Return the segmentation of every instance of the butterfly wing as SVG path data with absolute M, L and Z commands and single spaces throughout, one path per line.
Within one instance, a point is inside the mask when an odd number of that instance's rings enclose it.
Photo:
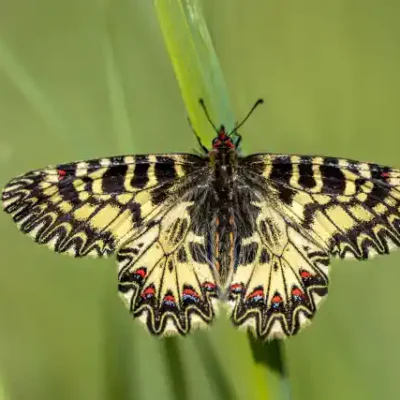
M 367 259 L 377 254 L 386 254 L 393 248 L 400 246 L 400 171 L 395 169 L 370 163 L 362 163 L 351 160 L 321 157 L 271 155 L 253 155 L 242 160 L 246 170 L 251 170 L 250 179 L 261 177 L 269 188 L 280 200 L 277 204 L 281 212 L 298 224 L 333 255 L 343 258 L 354 257 L 358 259 Z
M 192 328 L 209 324 L 214 316 L 215 299 L 217 295 L 217 282 L 207 254 L 207 220 L 199 210 L 202 203 L 207 207 L 207 181 L 209 177 L 206 160 L 194 155 L 180 154 L 115 157 L 60 165 L 30 172 L 10 181 L 4 189 L 2 197 L 5 211 L 9 213 L 22 231 L 32 236 L 36 242 L 47 245 L 55 251 L 79 257 L 88 256 L 106 256 L 116 252 L 118 264 L 119 292 L 128 305 L 134 317 L 139 317 L 153 334 L 187 334 Z
M 202 205 L 202 199 L 194 195 L 190 201 L 189 196 L 183 196 L 165 215 L 121 247 L 117 255 L 119 270 L 119 291 L 134 316 L 146 324 L 150 332 L 156 335 L 188 334 L 193 328 L 203 327 L 211 322 L 215 314 L 216 299 L 218 292 L 218 281 L 208 253 L 208 226 L 206 215 L 196 212 Z
M 106 256 L 112 253 L 137 232 L 143 230 L 155 217 L 164 214 L 167 209 L 164 205 L 165 198 L 177 196 L 184 189 L 195 172 L 204 166 L 203 160 L 197 156 L 182 154 L 171 155 L 124 156 L 69 163 L 30 172 L 11 180 L 3 190 L 2 199 L 5 211 L 11 215 L 21 231 L 33 237 L 36 242 L 47 245 L 55 251 L 72 255 L 76 257 L 91 256 Z
M 400 245 L 400 171 L 374 164 L 360 163 L 350 160 L 327 158 L 261 154 L 247 157 L 240 161 L 238 188 L 251 187 L 252 195 L 236 213 L 238 237 L 237 242 L 239 256 L 229 291 L 229 302 L 232 308 L 232 319 L 235 325 L 248 327 L 259 337 L 263 339 L 293 335 L 312 318 L 322 297 L 327 294 L 329 257 L 333 255 L 343 258 L 352 256 L 362 260 L 377 254 L 387 254 L 390 249 Z

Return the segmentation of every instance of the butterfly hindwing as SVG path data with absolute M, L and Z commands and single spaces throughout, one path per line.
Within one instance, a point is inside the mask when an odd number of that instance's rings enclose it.
M 123 156 L 69 163 L 30 172 L 11 180 L 3 190 L 2 198 L 5 211 L 11 215 L 21 230 L 33 237 L 36 242 L 48 245 L 52 250 L 62 253 L 67 253 L 76 257 L 89 256 L 105 256 L 112 253 L 135 233 L 145 228 L 150 221 L 167 210 L 169 203 L 164 201 L 168 196 L 172 199 L 177 196 L 194 171 L 202 166 L 202 159 L 193 155 L 168 154 L 170 155 Z
M 179 201 L 160 220 L 156 221 L 143 232 L 133 238 L 122 246 L 117 253 L 118 267 L 119 291 L 134 316 L 146 324 L 150 332 L 156 335 L 188 334 L 193 328 L 205 326 L 211 322 L 214 317 L 218 285 L 214 270 L 209 259 L 207 248 L 207 236 L 205 232 L 199 233 L 192 226 L 197 222 L 192 220 L 192 209 L 196 205 L 191 201 Z
M 253 233 L 245 238 L 238 238 L 240 251 L 232 281 L 229 288 L 229 303 L 232 310 L 231 319 L 235 325 L 248 328 L 260 339 L 282 338 L 294 334 L 312 318 L 321 299 L 327 294 L 329 257 L 327 253 L 298 227 L 287 223 L 281 214 L 271 207 L 267 200 L 253 201 L 249 219 L 254 219 L 254 226 Z

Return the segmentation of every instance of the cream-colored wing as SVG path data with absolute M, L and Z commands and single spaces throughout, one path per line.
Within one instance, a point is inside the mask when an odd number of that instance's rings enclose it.
M 70 163 L 33 171 L 13 179 L 5 187 L 2 194 L 4 210 L 11 215 L 21 231 L 33 237 L 36 242 L 45 244 L 55 251 L 72 255 L 76 257 L 91 256 L 105 256 L 111 254 L 134 234 L 144 229 L 154 219 L 166 212 L 195 177 L 200 176 L 205 162 L 197 156 L 181 154 L 164 155 L 122 156 Z
M 152 334 L 161 335 L 187 334 L 194 328 L 203 327 L 212 322 L 215 314 L 216 298 L 218 294 L 218 279 L 212 266 L 208 252 L 207 233 L 207 225 L 198 220 L 199 214 L 192 210 L 199 206 L 195 201 L 185 201 L 181 200 L 159 219 L 148 226 L 146 230 L 135 236 L 121 247 L 117 254 L 118 266 L 119 291 L 133 315 L 145 324 Z M 195 215 L 196 221 L 192 220 Z

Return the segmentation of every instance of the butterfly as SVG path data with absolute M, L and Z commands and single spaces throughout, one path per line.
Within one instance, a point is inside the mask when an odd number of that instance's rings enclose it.
M 328 289 L 329 262 L 332 257 L 366 259 L 378 254 L 386 254 L 393 248 L 400 246 L 400 170 L 369 163 L 330 157 L 262 153 L 241 157 L 238 151 L 242 138 L 237 130 L 263 100 L 258 100 L 241 124 L 229 133 L 221 124 L 210 148 L 206 148 L 196 134 L 203 154 L 158 154 L 118 156 L 62 164 L 32 171 L 11 180 L 2 191 L 3 206 L 22 232 L 30 235 L 37 243 L 45 244 L 56 252 L 69 254 L 75 257 L 104 257 L 115 255 L 118 265 L 118 290 L 133 316 L 144 323 L 153 335 L 185 335 L 195 329 L 209 326 L 220 307 L 226 308 L 234 325 L 249 330 L 260 340 L 288 337 L 295 334 L 310 322 Z M 212 123 L 204 102 L 200 101 L 208 119 Z

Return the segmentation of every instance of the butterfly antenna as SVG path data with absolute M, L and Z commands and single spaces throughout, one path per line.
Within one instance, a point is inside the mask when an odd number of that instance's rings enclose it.
M 258 106 L 264 103 L 264 100 L 262 99 L 258 99 L 254 104 L 248 113 L 242 121 L 237 125 L 235 127 L 229 134 L 230 135 L 236 132 L 238 128 L 240 128 L 247 120 L 254 111 Z
M 207 154 L 208 152 L 208 150 L 203 144 L 200 137 L 195 130 L 191 122 L 190 118 L 188 118 L 188 121 L 191 128 L 199 144 L 203 151 Z
M 218 132 L 218 130 L 212 121 L 208 112 L 207 108 L 203 99 L 201 98 L 200 97 L 199 102 L 205 114 L 207 119 L 209 122 L 213 127 L 216 132 Z

